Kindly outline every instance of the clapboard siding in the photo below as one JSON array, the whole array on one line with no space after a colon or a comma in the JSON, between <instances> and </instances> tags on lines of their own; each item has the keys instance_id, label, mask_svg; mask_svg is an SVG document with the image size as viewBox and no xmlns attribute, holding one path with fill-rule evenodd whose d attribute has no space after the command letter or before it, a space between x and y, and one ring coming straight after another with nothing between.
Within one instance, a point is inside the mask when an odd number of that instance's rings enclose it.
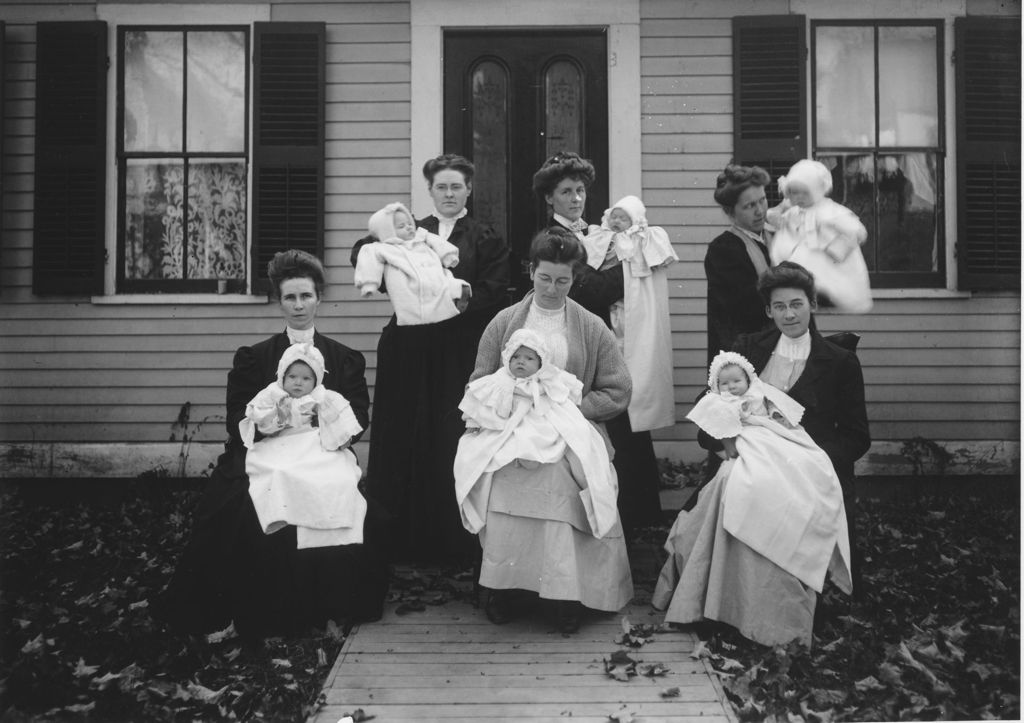
<instances>
[{"instance_id":1,"label":"clapboard siding","mask_svg":"<svg viewBox=\"0 0 1024 723\"><path fill-rule=\"evenodd\" d=\"M0 376L4 402L0 407L0 442L166 442L182 404L191 402L193 421L206 420L196 440L214 442L223 438L224 381L236 347L259 340L282 327L275 304L93 305L86 297L34 297L31 292L35 101L35 30L37 21L96 19L96 2L5 3L6 38L3 231L0 252ZM641 194L652 223L666 227L682 260L669 271L676 411L681 421L704 382L706 285L702 262L706 245L727 223L711 197L715 176L732 157L732 16L790 13L790 0L640 0ZM411 92L414 63L437 63L437 58L411 58L410 0L347 2L274 0L270 20L326 22L325 260L329 284L317 328L365 353L370 389L375 381L376 341L392 310L385 298L360 299L353 288L349 254L372 212L393 199L408 202L423 158L410 158ZM965 298L879 299L869 316L818 315L821 331L858 331L874 439L886 442L921 436L937 440L992 441L1020 439L1020 296L992 293ZM656 431L659 449L696 459L693 426L683 420L672 429ZM1003 12L992 5L967 4L968 12Z\"/></svg>"},{"instance_id":2,"label":"clapboard siding","mask_svg":"<svg viewBox=\"0 0 1024 723\"><path fill-rule=\"evenodd\" d=\"M751 3L738 0L698 0L681 4L671 0L641 0L640 28L643 196L651 222L667 228L682 261L673 267L670 282L677 411L681 420L705 382L706 287L702 261L707 243L728 224L712 199L715 177L731 159L733 118L731 17L741 14L782 14L790 12L788 0ZM868 413L876 440L898 440L916 436L950 440L1019 439L1020 339L1019 295L993 298L878 300L870 317L846 317L821 313L818 324L823 331L857 330L862 335L859 355L864 367ZM657 441L692 441L696 430L686 421L654 434Z\"/></svg>"}]
</instances>

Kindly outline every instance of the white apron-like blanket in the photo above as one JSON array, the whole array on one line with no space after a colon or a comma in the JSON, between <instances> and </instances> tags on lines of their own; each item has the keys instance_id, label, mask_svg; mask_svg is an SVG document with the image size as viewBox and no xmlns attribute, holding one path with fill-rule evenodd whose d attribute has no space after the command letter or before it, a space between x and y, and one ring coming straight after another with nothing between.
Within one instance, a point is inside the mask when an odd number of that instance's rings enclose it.
<instances>
[{"instance_id":1,"label":"white apron-like blanket","mask_svg":"<svg viewBox=\"0 0 1024 723\"><path fill-rule=\"evenodd\" d=\"M736 441L739 457L733 466L723 503L723 527L731 534L818 592L822 590L824 579L836 552L845 574L832 574L836 582L849 580L850 552L847 526L841 486L827 454L817 446L803 428L789 429L768 417L749 417Z\"/></svg>"},{"instance_id":2,"label":"white apron-like blanket","mask_svg":"<svg viewBox=\"0 0 1024 723\"><path fill-rule=\"evenodd\" d=\"M479 533L485 525L493 473L516 459L544 463L555 463L571 452L578 457L587 486L579 492L593 535L598 538L604 537L617 523L617 482L604 437L582 414L578 407L581 384L573 375L558 369L558 377L535 378L516 382L505 368L471 383L460 406L468 421L481 427L478 431L469 431L460 438L454 465L456 495L464 526L473 534ZM505 417L495 412L496 400L509 394L513 389L514 398L509 416Z\"/></svg>"},{"instance_id":3,"label":"white apron-like blanket","mask_svg":"<svg viewBox=\"0 0 1024 723\"><path fill-rule=\"evenodd\" d=\"M732 465L722 503L723 526L726 531L819 593L831 565L839 565L841 569L833 569L833 578L843 591L849 593L850 546L841 485L828 456L801 426L790 428L767 416L746 415L727 435L707 416L699 413L721 407L708 394L688 416L714 436L735 436L739 456ZM793 402L780 393L769 398L781 404L785 413ZM773 391L770 385L758 384L758 388Z\"/></svg>"},{"instance_id":4,"label":"white apron-like blanket","mask_svg":"<svg viewBox=\"0 0 1024 723\"><path fill-rule=\"evenodd\" d=\"M297 548L306 548L361 543L363 539L363 524L367 505L357 486L362 473L350 449L327 451L322 447L319 431L311 426L296 430L286 430L278 436L268 437L256 442L246 455L246 471L250 480L249 490L259 521L265 533L270 534L289 524L297 526Z\"/></svg>"}]
</instances>

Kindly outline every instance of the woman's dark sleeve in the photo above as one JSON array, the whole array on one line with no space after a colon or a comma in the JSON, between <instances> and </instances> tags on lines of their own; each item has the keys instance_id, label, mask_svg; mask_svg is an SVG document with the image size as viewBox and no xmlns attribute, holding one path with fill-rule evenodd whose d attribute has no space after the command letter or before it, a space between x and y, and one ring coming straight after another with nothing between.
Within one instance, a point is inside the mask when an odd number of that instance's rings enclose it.
<instances>
[{"instance_id":1,"label":"woman's dark sleeve","mask_svg":"<svg viewBox=\"0 0 1024 723\"><path fill-rule=\"evenodd\" d=\"M623 269L621 264L602 271L597 271L588 266L584 266L582 270L578 271L568 296L592 313L606 319L608 315L608 309L610 305L623 299L624 293L624 282Z\"/></svg>"},{"instance_id":2,"label":"woman's dark sleeve","mask_svg":"<svg viewBox=\"0 0 1024 723\"><path fill-rule=\"evenodd\" d=\"M369 424L369 395L365 375L365 359L362 354L354 350L349 350L342 362L337 390L350 404L358 422L365 432ZM355 443L363 435L361 433L352 437L351 443Z\"/></svg>"},{"instance_id":3,"label":"woman's dark sleeve","mask_svg":"<svg viewBox=\"0 0 1024 723\"><path fill-rule=\"evenodd\" d=\"M232 441L240 442L241 438L239 434L238 425L245 415L246 406L266 384L258 357L251 346L237 348L233 361L232 368L228 374L226 397L226 423L228 435Z\"/></svg>"},{"instance_id":4,"label":"woman's dark sleeve","mask_svg":"<svg viewBox=\"0 0 1024 723\"><path fill-rule=\"evenodd\" d=\"M842 358L836 362L837 404L835 412L835 432L831 439L822 440L819 444L833 461L834 466L838 469L851 470L855 462L870 449L871 440L866 408L862 368L855 354L847 351Z\"/></svg>"},{"instance_id":5,"label":"woman's dark sleeve","mask_svg":"<svg viewBox=\"0 0 1024 723\"><path fill-rule=\"evenodd\" d=\"M479 236L475 241L477 258L477 277L471 282L472 294L467 309L469 311L496 306L505 306L510 281L509 256L508 248L501 237L489 226L482 226Z\"/></svg>"}]
</instances>

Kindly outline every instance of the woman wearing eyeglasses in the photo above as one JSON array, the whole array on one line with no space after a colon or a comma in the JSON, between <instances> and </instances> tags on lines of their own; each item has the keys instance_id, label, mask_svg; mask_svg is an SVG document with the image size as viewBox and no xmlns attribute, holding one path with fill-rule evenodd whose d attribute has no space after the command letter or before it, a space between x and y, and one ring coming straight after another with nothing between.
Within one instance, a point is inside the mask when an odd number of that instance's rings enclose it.
<instances>
[{"instance_id":1,"label":"woman wearing eyeglasses","mask_svg":"<svg viewBox=\"0 0 1024 723\"><path fill-rule=\"evenodd\" d=\"M619 512L627 535L637 528L657 525L662 522L659 494L660 477L650 432L633 432L627 410L607 421L607 430L615 450L614 463L619 480ZM546 160L533 177L533 190L547 205L551 225L569 229L581 243L586 236L588 227L584 217L588 190L596 178L596 171L592 163L575 152L563 151ZM610 327L610 307L624 298L624 282L622 266L618 266L602 271L595 270L584 264L574 278L569 298L600 318Z\"/></svg>"}]
</instances>

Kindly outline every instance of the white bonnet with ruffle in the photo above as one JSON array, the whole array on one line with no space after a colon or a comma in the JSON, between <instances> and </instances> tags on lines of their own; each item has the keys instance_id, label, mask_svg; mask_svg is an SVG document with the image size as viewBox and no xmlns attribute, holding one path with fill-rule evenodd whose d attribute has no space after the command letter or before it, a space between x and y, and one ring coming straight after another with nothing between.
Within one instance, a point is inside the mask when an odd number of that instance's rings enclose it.
<instances>
[{"instance_id":1,"label":"white bonnet with ruffle","mask_svg":"<svg viewBox=\"0 0 1024 723\"><path fill-rule=\"evenodd\" d=\"M549 354L546 342L539 334L532 330L524 328L520 328L512 333L502 350L502 359L503 367L507 368L510 360L512 356L520 346L525 346L534 350L540 359L542 368L544 366Z\"/></svg>"},{"instance_id":2,"label":"white bonnet with ruffle","mask_svg":"<svg viewBox=\"0 0 1024 723\"><path fill-rule=\"evenodd\" d=\"M778 182L779 190L784 193L790 183L796 182L806 187L815 201L821 200L831 192L833 186L831 173L825 165L818 161L803 159L794 164L786 175L780 177Z\"/></svg>"},{"instance_id":3,"label":"white bonnet with ruffle","mask_svg":"<svg viewBox=\"0 0 1024 723\"><path fill-rule=\"evenodd\" d=\"M284 353L279 362L277 370L277 377L278 383L283 385L283 380L285 373L292 363L299 361L303 362L311 368L316 378L316 385L320 386L323 382L325 372L325 362L322 354L311 342L292 344Z\"/></svg>"},{"instance_id":4,"label":"white bonnet with ruffle","mask_svg":"<svg viewBox=\"0 0 1024 723\"><path fill-rule=\"evenodd\" d=\"M646 208L642 201L638 197L631 195L627 195L606 210L602 218L602 225L607 226L610 213L616 208L625 212L630 218L632 222L632 226L643 227L647 225L646 212Z\"/></svg>"},{"instance_id":5,"label":"white bonnet with ruffle","mask_svg":"<svg viewBox=\"0 0 1024 723\"><path fill-rule=\"evenodd\" d=\"M397 237L395 229L394 218L395 214L400 211L405 213L409 217L410 221L414 222L414 218L408 209L401 202L394 202L387 205L373 214L370 218L368 224L368 229L371 234L380 241L384 242Z\"/></svg>"},{"instance_id":6,"label":"white bonnet with ruffle","mask_svg":"<svg viewBox=\"0 0 1024 723\"><path fill-rule=\"evenodd\" d=\"M746 374L751 387L758 379L758 378L753 366L749 360L741 354L730 351L720 351L713 359L709 368L708 385L709 389L715 392L719 391L718 386L718 376L723 368L730 365L734 365L739 366Z\"/></svg>"}]
</instances>

